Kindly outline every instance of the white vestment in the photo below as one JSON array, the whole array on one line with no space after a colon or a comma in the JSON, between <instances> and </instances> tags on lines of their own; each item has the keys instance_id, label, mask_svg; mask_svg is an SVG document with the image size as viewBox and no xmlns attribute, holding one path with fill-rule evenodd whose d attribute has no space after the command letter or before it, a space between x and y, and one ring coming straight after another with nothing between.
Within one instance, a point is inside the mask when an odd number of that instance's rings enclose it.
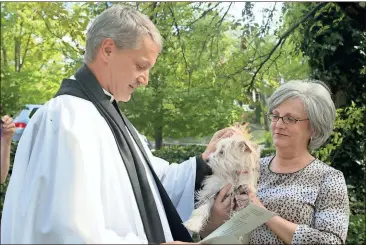
<instances>
[{"instance_id":1,"label":"white vestment","mask_svg":"<svg viewBox=\"0 0 366 245\"><path fill-rule=\"evenodd\" d=\"M11 178L6 195L2 217L1 232L1 243L100 243L118 244L147 243L146 237L131 183L111 130L105 120L91 102L68 95L61 95L51 100L39 109L27 126L19 143ZM143 140L146 150L156 173L166 190L183 221L188 219L194 207L194 190L196 174L196 161L193 157L180 164L170 164L162 159L153 156ZM139 149L135 144L147 172L148 179L155 199L167 242L173 240L159 193L150 171Z\"/></svg>"}]
</instances>

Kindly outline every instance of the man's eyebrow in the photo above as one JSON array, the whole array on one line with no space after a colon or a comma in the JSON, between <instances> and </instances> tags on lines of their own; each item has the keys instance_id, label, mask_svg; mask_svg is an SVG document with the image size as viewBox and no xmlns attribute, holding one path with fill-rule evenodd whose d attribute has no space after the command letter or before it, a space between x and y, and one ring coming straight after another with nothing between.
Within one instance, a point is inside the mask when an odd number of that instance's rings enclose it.
<instances>
[{"instance_id":1,"label":"man's eyebrow","mask_svg":"<svg viewBox=\"0 0 366 245\"><path fill-rule=\"evenodd\" d=\"M146 66L150 67L151 65L150 61L146 59L143 59L143 58L138 62L141 63Z\"/></svg>"}]
</instances>

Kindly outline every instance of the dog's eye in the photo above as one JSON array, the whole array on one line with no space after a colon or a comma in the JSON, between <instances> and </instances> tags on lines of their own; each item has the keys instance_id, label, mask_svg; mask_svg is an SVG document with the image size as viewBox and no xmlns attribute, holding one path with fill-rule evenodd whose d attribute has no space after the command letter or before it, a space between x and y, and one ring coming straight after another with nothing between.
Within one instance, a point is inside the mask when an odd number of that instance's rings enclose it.
<instances>
[{"instance_id":1,"label":"dog's eye","mask_svg":"<svg viewBox=\"0 0 366 245\"><path fill-rule=\"evenodd\" d=\"M218 153L223 154L224 154L224 151L222 150Z\"/></svg>"}]
</instances>

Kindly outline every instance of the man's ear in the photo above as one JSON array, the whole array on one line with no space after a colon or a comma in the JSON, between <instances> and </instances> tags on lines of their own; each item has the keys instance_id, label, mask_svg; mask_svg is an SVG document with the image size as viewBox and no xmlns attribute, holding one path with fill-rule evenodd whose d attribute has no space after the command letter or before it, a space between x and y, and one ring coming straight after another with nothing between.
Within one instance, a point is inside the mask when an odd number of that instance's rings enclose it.
<instances>
[{"instance_id":1,"label":"man's ear","mask_svg":"<svg viewBox=\"0 0 366 245\"><path fill-rule=\"evenodd\" d=\"M108 62L110 55L111 57L112 52L115 52L116 50L116 46L114 41L110 38L105 38L107 39L104 39L100 47L100 51L103 61Z\"/></svg>"}]
</instances>

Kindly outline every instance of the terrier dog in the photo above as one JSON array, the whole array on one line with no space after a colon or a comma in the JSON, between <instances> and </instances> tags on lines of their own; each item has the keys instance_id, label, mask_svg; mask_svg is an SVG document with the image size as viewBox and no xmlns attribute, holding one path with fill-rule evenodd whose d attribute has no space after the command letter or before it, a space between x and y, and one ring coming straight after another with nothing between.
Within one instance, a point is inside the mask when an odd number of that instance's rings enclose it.
<instances>
[{"instance_id":1,"label":"terrier dog","mask_svg":"<svg viewBox=\"0 0 366 245\"><path fill-rule=\"evenodd\" d=\"M204 180L202 189L196 193L197 201L196 206L189 220L184 223L185 227L192 232L199 233L206 225L214 203L216 194L224 187L230 183L232 186L229 192L231 200L231 204L233 204L235 200L235 196L240 194L238 189L247 185L251 190L255 192L257 187L257 183L259 176L259 164L260 154L258 145L255 144L249 140L249 134L245 132L243 135L235 135L229 138L225 138L217 142L216 151L209 156L206 163L211 167L213 174ZM231 205L230 217L234 214L233 205ZM248 205L249 201L245 204L244 206Z\"/></svg>"}]
</instances>

